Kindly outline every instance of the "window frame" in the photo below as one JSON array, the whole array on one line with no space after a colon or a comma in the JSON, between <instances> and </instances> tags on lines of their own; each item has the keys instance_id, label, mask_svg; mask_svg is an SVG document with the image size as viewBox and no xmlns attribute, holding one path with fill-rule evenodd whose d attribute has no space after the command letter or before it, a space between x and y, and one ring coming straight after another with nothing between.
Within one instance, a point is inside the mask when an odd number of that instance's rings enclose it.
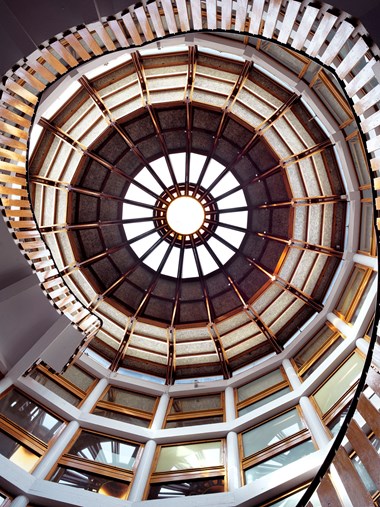
<instances>
[{"instance_id":1,"label":"window frame","mask_svg":"<svg viewBox=\"0 0 380 507\"><path fill-rule=\"evenodd\" d=\"M187 441L176 443L164 444L158 445L152 463L149 478L146 483L143 500L147 500L149 493L151 484L161 483L165 481L170 482L191 480L191 479L219 477L223 478L224 484L224 492L228 491L227 476L227 459L226 438L221 438L219 439L212 439L192 441ZM155 472L161 451L162 448L167 447L177 447L182 445L193 444L210 443L213 442L221 442L221 457L222 465L207 467L203 467L173 471Z\"/></svg>"},{"instance_id":2,"label":"window frame","mask_svg":"<svg viewBox=\"0 0 380 507\"><path fill-rule=\"evenodd\" d=\"M283 411L265 420L242 432L238 436L239 448L241 467L242 484L245 484L245 478L244 476L245 470L261 463L284 452L289 449L311 438L316 450L318 450L318 446L306 423L301 409L299 405L295 405L289 409ZM305 427L303 429L271 445L248 456L244 456L243 438L243 434L254 429L291 411L296 409L299 417Z\"/></svg>"},{"instance_id":3,"label":"window frame","mask_svg":"<svg viewBox=\"0 0 380 507\"><path fill-rule=\"evenodd\" d=\"M224 408L225 404L225 400L224 391L221 392L203 395L201 396L191 396L171 397L167 408L163 429L171 429L166 427L169 422L171 422L203 418L217 416L222 416L222 422L225 422L225 412ZM205 398L209 396L214 396L217 395L220 397L220 408L216 409L202 410L185 412L177 413L170 413L172 407L176 400L181 400L189 398ZM206 422L205 424L210 424Z\"/></svg>"},{"instance_id":4,"label":"window frame","mask_svg":"<svg viewBox=\"0 0 380 507\"><path fill-rule=\"evenodd\" d=\"M235 408L235 412L236 418L241 417L239 415L239 411L254 403L255 403L279 391L284 388L289 387L292 393L293 389L286 375L284 368L281 366L277 369L279 369L281 374L284 380L260 392L245 399L239 402L238 393L239 388L254 382L261 377L258 377L249 382L238 387L234 389ZM273 370L267 374L270 374L276 370Z\"/></svg>"},{"instance_id":5,"label":"window frame","mask_svg":"<svg viewBox=\"0 0 380 507\"><path fill-rule=\"evenodd\" d=\"M145 420L149 422L147 428L150 428L154 419L156 413L160 398L159 396L149 395L145 393L138 393L137 391L133 391L129 389L125 389L115 385L109 384L104 390L96 405L92 408L91 413L98 408L113 412L115 412ZM111 388L118 389L125 392L150 397L155 399L154 405L151 413L141 410L130 407L125 406L120 404L102 400L104 398ZM94 414L95 416L100 417L105 417L98 414Z\"/></svg>"}]
</instances>

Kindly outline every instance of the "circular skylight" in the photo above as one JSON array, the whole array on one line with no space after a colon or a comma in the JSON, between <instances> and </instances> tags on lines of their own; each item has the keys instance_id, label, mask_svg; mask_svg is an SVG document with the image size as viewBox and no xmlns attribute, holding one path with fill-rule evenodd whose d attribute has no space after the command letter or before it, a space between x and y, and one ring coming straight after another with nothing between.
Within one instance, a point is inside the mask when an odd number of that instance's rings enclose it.
<instances>
[{"instance_id":1,"label":"circular skylight","mask_svg":"<svg viewBox=\"0 0 380 507\"><path fill-rule=\"evenodd\" d=\"M202 205L197 200L192 197L185 196L181 196L172 201L169 205L167 211L166 216L168 224L173 231L181 235L187 235L192 234L199 230L204 221L205 215Z\"/></svg>"},{"instance_id":2,"label":"circular skylight","mask_svg":"<svg viewBox=\"0 0 380 507\"><path fill-rule=\"evenodd\" d=\"M187 163L185 153L176 153L156 160L142 169L134 179L124 198L129 202L123 206L123 221L127 240L137 256L148 266L164 275L176 277L181 269L181 278L190 278L209 274L224 265L236 252L243 240L247 226L248 209L244 191L235 176L224 166L213 159L209 160L203 155L191 153Z\"/></svg>"}]
</instances>

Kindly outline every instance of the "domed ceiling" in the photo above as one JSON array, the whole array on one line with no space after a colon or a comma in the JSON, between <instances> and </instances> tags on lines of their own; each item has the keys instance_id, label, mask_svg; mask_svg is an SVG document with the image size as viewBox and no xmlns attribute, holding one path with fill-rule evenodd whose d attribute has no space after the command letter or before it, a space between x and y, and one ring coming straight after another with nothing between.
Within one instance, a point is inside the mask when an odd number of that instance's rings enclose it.
<instances>
[{"instance_id":1,"label":"domed ceiling","mask_svg":"<svg viewBox=\"0 0 380 507\"><path fill-rule=\"evenodd\" d=\"M83 304L101 318L102 325L90 347L110 361L112 369L122 367L163 377L168 384L179 378L210 376L230 377L234 371L268 354L280 353L290 338L323 307L324 298L342 258L345 240L346 196L332 140L314 112L311 102L320 104L323 97L307 86L290 86L277 70L270 74L255 62L255 57L238 57L195 46L178 46L165 49L142 49L115 58L111 64L77 74L69 90L57 89L61 107L43 111L39 121L40 137L29 162L31 195L37 222L63 279ZM185 195L202 204L203 214L194 232L175 227L168 217L169 206ZM325 70L322 75L344 110L349 109L334 80ZM303 67L321 80L320 67L304 58ZM285 70L296 57L288 50L282 52L290 61L282 61ZM258 47L257 39L245 40L246 48ZM273 44L263 43L261 54L272 51Z\"/></svg>"}]
</instances>

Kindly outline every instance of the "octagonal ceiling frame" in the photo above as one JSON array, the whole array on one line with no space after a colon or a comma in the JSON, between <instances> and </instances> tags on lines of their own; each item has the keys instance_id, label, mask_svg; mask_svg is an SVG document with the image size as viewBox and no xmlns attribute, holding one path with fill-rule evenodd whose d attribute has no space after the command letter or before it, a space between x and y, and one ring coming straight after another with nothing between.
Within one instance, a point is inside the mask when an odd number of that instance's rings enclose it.
<instances>
[{"instance_id":1,"label":"octagonal ceiling frame","mask_svg":"<svg viewBox=\"0 0 380 507\"><path fill-rule=\"evenodd\" d=\"M76 230L82 228L86 228L98 226L104 226L111 225L111 222L104 222L103 220L102 224L97 224L67 225L63 229L59 226L52 226L40 227L40 231L45 234L59 232L63 230ZM299 94L293 94L288 101L287 101L271 116L262 123L265 127L268 123L270 127L287 109L295 101L299 100ZM307 297L305 298L303 294L289 284L285 283L278 277L277 281L281 284L283 289L288 291L307 304L318 311L322 310L320 305L313 305L312 299ZM62 272L66 275L74 272L77 268L88 265L105 257L106 254L101 254L85 260L78 263L74 263ZM310 149L307 150L298 155L299 158L306 156L310 156L312 153L321 151L324 147L332 145L330 141L326 141L320 145L316 145ZM58 137L61 138L60 131L56 128L55 128L48 122L41 117L40 124L47 125L48 129L53 131L57 130ZM105 103L102 107L101 103L96 104L101 112L104 113L105 109ZM134 222L133 218L131 221L123 220L115 221L118 223L123 223ZM259 267L259 265L255 265L260 269L271 278L273 275L269 274L264 270ZM32 176L32 181L39 181L39 176ZM84 83L84 88L88 91L87 89L89 85L86 80ZM266 178L269 174L263 173L260 178L262 179ZM111 253L117 251L116 247L114 247L108 251ZM238 159L243 152L245 154L246 148L243 148L238 156ZM328 256L332 253L328 250L322 252ZM95 103L99 102L96 96L93 97ZM100 160L98 156L94 153L94 159ZM327 196L327 201L332 203L330 196ZM311 198L304 198L309 202L314 200ZM256 137L255 132L251 140L254 141ZM307 243L304 248L306 250L310 247ZM73 140L69 140L70 144L75 144ZM83 84L83 79L80 78L79 82ZM323 199L315 199L317 203ZM272 239L272 236L268 235L264 236ZM218 197L218 200L222 198L224 194ZM248 146L250 146L252 142L248 141ZM227 168L233 165L232 161ZM233 225L228 228L234 229ZM287 164L293 162L291 159ZM90 96L94 94L90 91ZM269 173L273 172L273 169L269 171ZM223 175L226 171L225 169L222 173ZM70 189L72 189L72 185L70 185ZM283 349L281 347L278 352ZM206 296L206 303L208 298ZM296 158L294 155L292 158ZM339 196L333 196L336 198ZM291 205L289 201L288 205ZM309 205L304 203L303 205ZM118 165L114 163L113 165ZM253 261L252 265L254 265Z\"/></svg>"},{"instance_id":2,"label":"octagonal ceiling frame","mask_svg":"<svg viewBox=\"0 0 380 507\"><path fill-rule=\"evenodd\" d=\"M362 27L355 28L348 17L337 16L323 7L319 10L310 6L301 11L299 2L290 0L282 4L277 0L262 2L254 0L249 9L247 1L223 2L215 13L208 2L206 11L202 11L200 0L191 0L185 4L179 0L160 4L153 1L147 6L141 5L85 27L71 30L71 34L61 35L40 46L38 50L10 70L3 80L1 102L0 140L1 146L0 177L2 205L14 239L35 270L43 288L60 311L66 314L81 331L88 335L95 332L101 322L76 300L62 281L38 229L31 219L33 215L28 198L27 169L28 136L39 95L48 85L81 63L104 53L131 46L139 46L154 39L192 30L225 30L272 39L276 31L277 40L315 59L335 73L338 77L359 116L358 124L367 149L368 159L373 172L371 176L373 197L377 199L380 188L380 112L374 107L378 100L380 87L379 51L375 46L370 47ZM336 56L349 38L353 44L346 57L336 64ZM358 390L364 387L365 374L371 362L371 348L369 349ZM377 83L372 91L367 93L364 87L371 78ZM308 40L311 14L316 27L313 36ZM355 66L365 54L366 62L362 68L354 70ZM65 292L66 303L62 304L62 299L53 295L58 292ZM330 43L323 48L328 34L331 34ZM376 304L376 322L380 313ZM94 37L94 32L100 39L100 45ZM277 21L282 21L280 28L276 28ZM375 332L372 339L372 346L376 338ZM355 73L354 77L348 77L350 72ZM113 33L112 39L106 29Z\"/></svg>"},{"instance_id":3,"label":"octagonal ceiling frame","mask_svg":"<svg viewBox=\"0 0 380 507\"><path fill-rule=\"evenodd\" d=\"M349 19L339 18L322 9L313 37L307 42L308 33L305 29L308 11L315 8L308 7L295 18L288 14L297 2L290 1L282 6L276 0L271 0L259 9L259 2L254 1L251 12L243 3L238 3L235 9L223 2L216 18L209 8L204 12L199 10L198 0L190 0L185 11L179 5L174 17L175 4L166 3L158 10L160 17L152 16L152 6L132 8L104 21L95 23L65 36L60 35L44 44L34 53L9 71L4 79L2 99L2 114L3 120L0 124L2 147L1 176L3 203L7 220L12 223L13 236L39 276L41 284L59 310L66 314L86 335L94 334L100 325L99 319L93 315L77 300L65 288L50 256L41 242L41 236L34 223L20 219L20 210L25 215L28 205L26 156L28 133L40 93L50 84L76 66L97 56L119 49L139 46L160 37L180 34L187 30L196 32L206 24L209 29L227 30L261 37L271 40L275 32L277 21L283 20L277 36L278 41L317 60L336 74L350 97L355 97L358 103L353 105L362 115L361 125L363 133L372 137L367 144L372 170L377 171L380 165L376 152L380 145L377 134L378 116L375 112L365 119L364 113L371 110L374 103L363 90L364 96L359 99L357 94L371 77L377 79L378 69L377 61L378 49L369 46L363 30L354 28ZM349 38L353 43L352 49L342 62L335 66L334 61L341 48ZM346 80L360 58L365 55L368 61L355 78ZM332 35L331 43L318 54L328 34ZM68 292L65 296L54 297L58 289ZM114 35L113 42L105 31L106 26ZM168 29L164 28L161 17L166 18ZM100 37L102 48L94 37L95 33ZM375 191L379 186L378 180L374 179ZM291 41L290 36L293 29L296 33Z\"/></svg>"}]
</instances>

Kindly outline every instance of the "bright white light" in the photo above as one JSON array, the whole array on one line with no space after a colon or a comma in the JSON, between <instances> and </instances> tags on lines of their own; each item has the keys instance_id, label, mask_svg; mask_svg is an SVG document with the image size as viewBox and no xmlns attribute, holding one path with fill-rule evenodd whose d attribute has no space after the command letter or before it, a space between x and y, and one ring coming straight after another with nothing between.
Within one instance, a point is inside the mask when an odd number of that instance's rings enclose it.
<instances>
[{"instance_id":1,"label":"bright white light","mask_svg":"<svg viewBox=\"0 0 380 507\"><path fill-rule=\"evenodd\" d=\"M168 223L172 230L182 235L187 235L192 234L198 230L203 224L205 217L204 210L201 204L195 199L191 197L184 196L176 199L171 202L167 210L167 214L166 215Z\"/></svg>"}]
</instances>

